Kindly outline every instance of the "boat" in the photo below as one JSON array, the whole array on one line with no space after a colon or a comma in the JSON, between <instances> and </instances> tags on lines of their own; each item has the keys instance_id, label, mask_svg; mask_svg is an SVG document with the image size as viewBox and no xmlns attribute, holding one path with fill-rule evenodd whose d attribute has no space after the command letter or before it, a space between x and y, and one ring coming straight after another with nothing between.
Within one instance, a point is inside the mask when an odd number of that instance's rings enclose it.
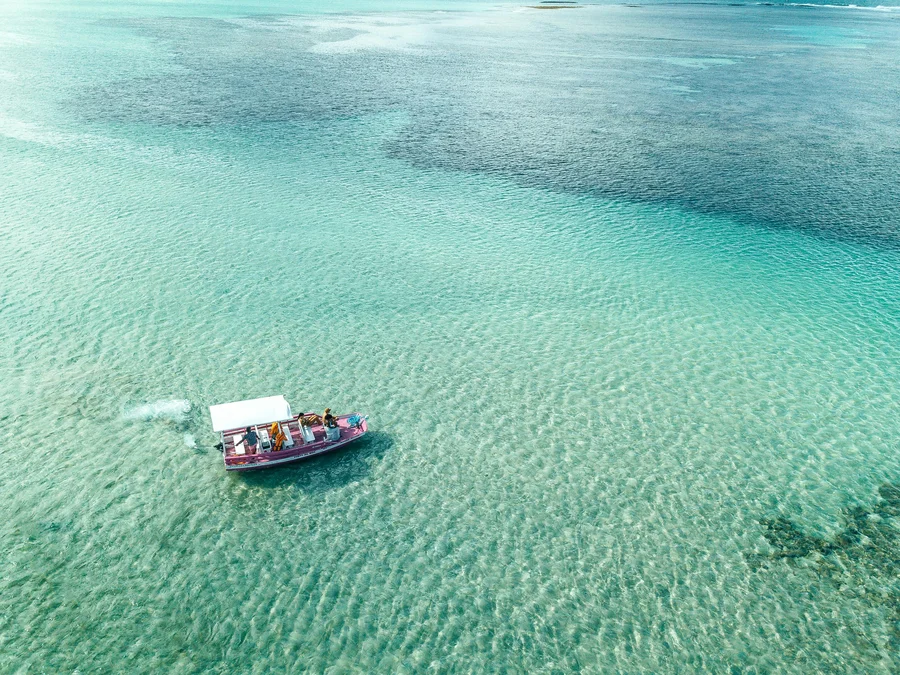
<instances>
[{"instance_id":1,"label":"boat","mask_svg":"<svg viewBox=\"0 0 900 675\"><path fill-rule=\"evenodd\" d=\"M272 467L321 455L338 449L364 436L368 430L367 418L359 413L336 416L337 427L326 428L320 416L311 412L294 415L287 400L281 395L215 405L209 408L213 429L220 434L225 467L226 471L242 471ZM258 441L255 447L250 447L245 437L249 426L256 434ZM278 434L274 438L270 435L273 425Z\"/></svg>"}]
</instances>

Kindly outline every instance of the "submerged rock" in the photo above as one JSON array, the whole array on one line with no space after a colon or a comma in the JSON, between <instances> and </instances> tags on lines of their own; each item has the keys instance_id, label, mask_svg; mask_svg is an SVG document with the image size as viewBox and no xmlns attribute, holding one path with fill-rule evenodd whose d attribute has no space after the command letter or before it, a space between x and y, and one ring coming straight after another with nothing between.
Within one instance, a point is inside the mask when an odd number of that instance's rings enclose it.
<instances>
[{"instance_id":1,"label":"submerged rock","mask_svg":"<svg viewBox=\"0 0 900 675\"><path fill-rule=\"evenodd\" d=\"M793 521L785 517L767 518L760 521L764 527L763 534L773 550L768 554L748 554L744 557L753 569L762 569L770 562L782 560L797 564L803 558L805 565L833 584L838 592L863 599L868 603L887 611L893 623L892 648L900 648L900 485L886 484L879 487L879 499L870 507L852 506L843 511L844 527L830 539L808 534Z\"/></svg>"},{"instance_id":2,"label":"submerged rock","mask_svg":"<svg viewBox=\"0 0 900 675\"><path fill-rule=\"evenodd\" d=\"M764 519L760 522L767 528L763 534L772 547L776 549L771 558L792 558L808 556L815 551L825 552L828 545L824 540L814 536L807 535L792 521L783 517L779 517L772 519Z\"/></svg>"}]
</instances>

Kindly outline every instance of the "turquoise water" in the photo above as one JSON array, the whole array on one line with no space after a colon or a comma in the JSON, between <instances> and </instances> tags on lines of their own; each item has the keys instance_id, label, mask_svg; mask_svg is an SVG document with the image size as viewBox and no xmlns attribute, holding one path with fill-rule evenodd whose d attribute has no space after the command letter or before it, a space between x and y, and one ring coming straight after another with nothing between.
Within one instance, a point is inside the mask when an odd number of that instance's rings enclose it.
<instances>
[{"instance_id":1,"label":"turquoise water","mask_svg":"<svg viewBox=\"0 0 900 675\"><path fill-rule=\"evenodd\" d=\"M0 7L0 426L3 568L0 578L0 669L4 672L896 672L900 588L873 549L897 551L892 517L869 514L889 534L857 549L783 558L764 523L780 516L823 538L842 531L848 506L876 504L880 485L900 482L900 262L898 202L898 19L896 12L778 7L614 6L538 13L507 4L400 4L376 12L361 3L323 9L286 4L12 4ZM280 393L302 409L360 410L370 415L371 438L334 455L258 475L225 475L205 410L209 404Z\"/></svg>"}]
</instances>

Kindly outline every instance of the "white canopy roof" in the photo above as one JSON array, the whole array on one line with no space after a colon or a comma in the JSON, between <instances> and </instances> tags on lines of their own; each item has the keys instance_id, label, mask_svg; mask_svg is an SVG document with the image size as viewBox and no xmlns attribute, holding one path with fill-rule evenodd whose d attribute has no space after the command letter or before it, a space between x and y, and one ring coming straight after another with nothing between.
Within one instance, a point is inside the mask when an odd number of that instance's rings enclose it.
<instances>
[{"instance_id":1,"label":"white canopy roof","mask_svg":"<svg viewBox=\"0 0 900 675\"><path fill-rule=\"evenodd\" d=\"M216 405L209 408L214 431L218 432L291 419L292 415L290 405L282 395Z\"/></svg>"}]
</instances>

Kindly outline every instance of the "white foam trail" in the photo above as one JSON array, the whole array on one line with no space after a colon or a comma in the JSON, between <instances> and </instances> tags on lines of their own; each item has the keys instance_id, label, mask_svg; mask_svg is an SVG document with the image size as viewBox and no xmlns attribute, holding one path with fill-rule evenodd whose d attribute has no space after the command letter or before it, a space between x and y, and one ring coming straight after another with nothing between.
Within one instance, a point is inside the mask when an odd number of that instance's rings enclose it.
<instances>
[{"instance_id":1,"label":"white foam trail","mask_svg":"<svg viewBox=\"0 0 900 675\"><path fill-rule=\"evenodd\" d=\"M71 147L76 136L72 134L61 133L49 130L37 124L11 118L0 114L0 135L17 140L36 143L56 147Z\"/></svg>"},{"instance_id":2,"label":"white foam trail","mask_svg":"<svg viewBox=\"0 0 900 675\"><path fill-rule=\"evenodd\" d=\"M128 420L132 420L147 421L155 419L168 419L179 422L184 420L191 407L190 400L174 399L172 400L162 400L149 403L138 406L125 411L123 417Z\"/></svg>"},{"instance_id":3,"label":"white foam trail","mask_svg":"<svg viewBox=\"0 0 900 675\"><path fill-rule=\"evenodd\" d=\"M0 31L0 45L23 44L36 44L35 40L24 35L7 31Z\"/></svg>"},{"instance_id":4,"label":"white foam trail","mask_svg":"<svg viewBox=\"0 0 900 675\"><path fill-rule=\"evenodd\" d=\"M393 20L374 21L370 19L349 18L341 21L318 22L309 25L313 30L324 33L341 29L359 31L357 35L349 38L335 41L326 40L318 43L309 48L310 52L341 54L362 51L408 51L428 42L431 35L429 27L422 23L409 23Z\"/></svg>"},{"instance_id":5,"label":"white foam trail","mask_svg":"<svg viewBox=\"0 0 900 675\"><path fill-rule=\"evenodd\" d=\"M895 12L900 10L900 6L885 6L881 5L872 7L870 6L861 6L853 4L845 5L829 4L807 3L756 3L760 5L765 4L781 4L785 6L805 7L812 8L846 9L887 12Z\"/></svg>"}]
</instances>

